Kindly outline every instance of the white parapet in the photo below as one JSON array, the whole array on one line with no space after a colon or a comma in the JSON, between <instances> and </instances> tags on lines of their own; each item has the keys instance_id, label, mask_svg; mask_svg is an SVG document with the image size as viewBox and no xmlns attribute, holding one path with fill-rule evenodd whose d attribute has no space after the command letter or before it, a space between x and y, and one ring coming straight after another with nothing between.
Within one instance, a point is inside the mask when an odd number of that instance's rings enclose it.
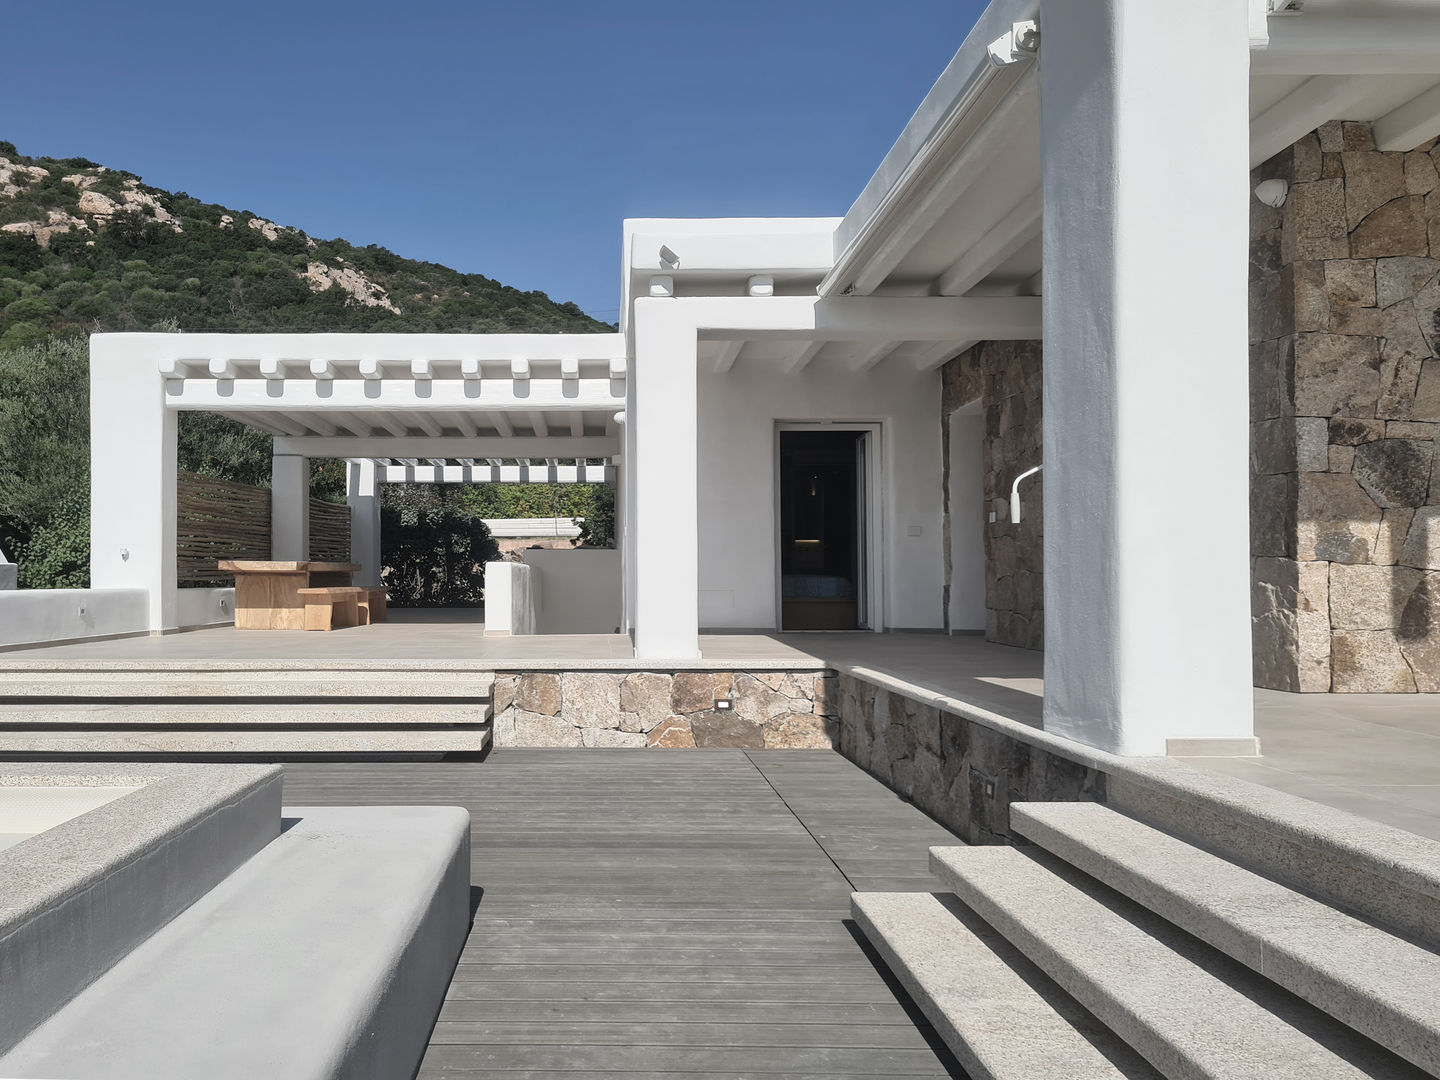
<instances>
[{"instance_id":1,"label":"white parapet","mask_svg":"<svg viewBox=\"0 0 1440 1080\"><path fill-rule=\"evenodd\" d=\"M144 588L118 588L114 589L26 589L0 592L0 647L145 633L149 629L150 593Z\"/></svg>"},{"instance_id":2,"label":"white parapet","mask_svg":"<svg viewBox=\"0 0 1440 1080\"><path fill-rule=\"evenodd\" d=\"M485 568L485 636L531 635L536 632L535 609L536 576L531 567L516 562L489 562Z\"/></svg>"}]
</instances>

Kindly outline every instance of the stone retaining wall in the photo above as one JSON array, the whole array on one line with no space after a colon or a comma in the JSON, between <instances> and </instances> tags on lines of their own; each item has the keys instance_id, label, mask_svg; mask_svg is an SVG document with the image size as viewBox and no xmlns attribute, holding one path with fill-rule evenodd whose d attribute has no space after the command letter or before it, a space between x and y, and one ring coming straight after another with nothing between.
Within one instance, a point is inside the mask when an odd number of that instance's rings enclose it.
<instances>
[{"instance_id":1,"label":"stone retaining wall","mask_svg":"<svg viewBox=\"0 0 1440 1080\"><path fill-rule=\"evenodd\" d=\"M497 672L493 692L495 746L555 746L683 748L835 748L839 746L836 677L832 671L766 672ZM722 700L731 703L728 709L715 708Z\"/></svg>"},{"instance_id":2,"label":"stone retaining wall","mask_svg":"<svg viewBox=\"0 0 1440 1080\"><path fill-rule=\"evenodd\" d=\"M994 729L843 673L838 682L841 752L971 844L1010 843L1009 804L1015 801L1105 801L1107 780L1104 773L1010 737Z\"/></svg>"},{"instance_id":3,"label":"stone retaining wall","mask_svg":"<svg viewBox=\"0 0 1440 1080\"><path fill-rule=\"evenodd\" d=\"M1278 178L1289 183L1288 198L1278 209L1251 198L1251 349L1253 634L1256 685L1294 692L1440 692L1440 313L1440 150L1425 147L1409 153L1377 152L1369 124L1333 121L1254 170L1252 182Z\"/></svg>"}]
</instances>

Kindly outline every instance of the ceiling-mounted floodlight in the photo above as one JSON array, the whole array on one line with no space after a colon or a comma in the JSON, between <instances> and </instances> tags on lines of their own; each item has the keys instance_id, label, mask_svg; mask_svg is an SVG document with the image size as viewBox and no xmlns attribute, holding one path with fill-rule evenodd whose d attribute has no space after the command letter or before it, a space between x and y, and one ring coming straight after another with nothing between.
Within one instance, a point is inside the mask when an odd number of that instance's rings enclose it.
<instances>
[{"instance_id":1,"label":"ceiling-mounted floodlight","mask_svg":"<svg viewBox=\"0 0 1440 1080\"><path fill-rule=\"evenodd\" d=\"M659 250L659 255L661 267L665 269L672 270L678 269L680 264L679 256L671 249L666 245L662 245Z\"/></svg>"},{"instance_id":2,"label":"ceiling-mounted floodlight","mask_svg":"<svg viewBox=\"0 0 1440 1080\"><path fill-rule=\"evenodd\" d=\"M987 51L992 65L999 69L1021 61L1034 59L1038 52L1040 37L1038 24L1033 19L1014 23L1009 31L989 44Z\"/></svg>"}]
</instances>

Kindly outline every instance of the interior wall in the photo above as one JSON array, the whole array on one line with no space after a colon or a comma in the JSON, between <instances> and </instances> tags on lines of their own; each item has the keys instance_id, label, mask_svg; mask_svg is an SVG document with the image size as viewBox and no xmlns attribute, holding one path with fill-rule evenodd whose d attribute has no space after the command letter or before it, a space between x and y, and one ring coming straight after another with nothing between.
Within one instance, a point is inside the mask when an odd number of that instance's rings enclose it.
<instances>
[{"instance_id":1,"label":"interior wall","mask_svg":"<svg viewBox=\"0 0 1440 1080\"><path fill-rule=\"evenodd\" d=\"M986 624L986 569L984 525L985 509L983 453L985 422L982 412L977 408L973 411L961 409L949 417L948 475L947 480L950 567L948 575L948 630L953 631L984 631Z\"/></svg>"},{"instance_id":2,"label":"interior wall","mask_svg":"<svg viewBox=\"0 0 1440 1080\"><path fill-rule=\"evenodd\" d=\"M897 371L849 372L818 361L797 377L749 364L743 359L722 376L702 370L699 376L699 617L702 628L774 629L777 625L776 574L777 553L775 423L825 420L881 423L882 534L880 556L884 596L883 625L887 628L942 629L944 623L940 437L934 418L940 375Z\"/></svg>"}]
</instances>

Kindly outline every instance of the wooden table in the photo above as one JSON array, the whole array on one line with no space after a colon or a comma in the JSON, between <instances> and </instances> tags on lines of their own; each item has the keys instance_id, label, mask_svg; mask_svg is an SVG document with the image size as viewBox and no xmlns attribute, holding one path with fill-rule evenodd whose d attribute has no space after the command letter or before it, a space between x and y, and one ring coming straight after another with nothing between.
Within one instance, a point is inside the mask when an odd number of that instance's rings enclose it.
<instances>
[{"instance_id":1,"label":"wooden table","mask_svg":"<svg viewBox=\"0 0 1440 1080\"><path fill-rule=\"evenodd\" d=\"M304 561L221 560L218 565L220 571L235 573L236 582L235 605L235 629L304 629L304 605L298 591L303 588L350 586L354 572L361 568L358 564Z\"/></svg>"}]
</instances>

